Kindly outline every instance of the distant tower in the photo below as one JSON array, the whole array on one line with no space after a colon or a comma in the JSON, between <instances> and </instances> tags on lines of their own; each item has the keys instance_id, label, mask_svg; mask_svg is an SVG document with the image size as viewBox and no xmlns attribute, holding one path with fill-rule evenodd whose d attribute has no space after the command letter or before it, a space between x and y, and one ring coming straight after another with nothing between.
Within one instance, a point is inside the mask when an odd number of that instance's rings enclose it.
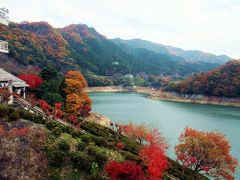
<instances>
[{"instance_id":1,"label":"distant tower","mask_svg":"<svg viewBox=\"0 0 240 180\"><path fill-rule=\"evenodd\" d=\"M0 8L0 24L2 24L8 26L9 20L8 16L7 15L9 12L10 11L4 8ZM6 41L4 41L0 39L0 53L9 53L8 46L8 42Z\"/></svg>"}]
</instances>

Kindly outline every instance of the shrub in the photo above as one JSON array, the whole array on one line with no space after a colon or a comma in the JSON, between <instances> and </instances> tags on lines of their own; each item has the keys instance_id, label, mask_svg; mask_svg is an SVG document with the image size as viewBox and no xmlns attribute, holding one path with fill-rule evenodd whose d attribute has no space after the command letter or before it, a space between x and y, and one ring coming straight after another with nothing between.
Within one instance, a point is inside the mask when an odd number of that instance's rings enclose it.
<instances>
[{"instance_id":1,"label":"shrub","mask_svg":"<svg viewBox=\"0 0 240 180\"><path fill-rule=\"evenodd\" d=\"M131 153L127 151L120 150L120 152L126 160L134 161L141 162L141 160L138 156Z\"/></svg>"},{"instance_id":2,"label":"shrub","mask_svg":"<svg viewBox=\"0 0 240 180\"><path fill-rule=\"evenodd\" d=\"M94 161L91 165L91 175L94 177L96 177L98 172L99 172L99 167L97 163L95 162Z\"/></svg>"},{"instance_id":3,"label":"shrub","mask_svg":"<svg viewBox=\"0 0 240 180\"><path fill-rule=\"evenodd\" d=\"M57 126L55 122L50 121L46 123L46 127L50 130L52 130Z\"/></svg>"},{"instance_id":4,"label":"shrub","mask_svg":"<svg viewBox=\"0 0 240 180\"><path fill-rule=\"evenodd\" d=\"M104 166L104 165L108 160L108 159L107 155L103 152L98 151L97 153L96 151L96 154L94 156L97 163L102 167Z\"/></svg>"},{"instance_id":5,"label":"shrub","mask_svg":"<svg viewBox=\"0 0 240 180\"><path fill-rule=\"evenodd\" d=\"M92 142L92 136L88 134L85 134L80 137L83 142L88 143Z\"/></svg>"},{"instance_id":6,"label":"shrub","mask_svg":"<svg viewBox=\"0 0 240 180\"><path fill-rule=\"evenodd\" d=\"M7 107L3 106L0 106L0 117L4 118L5 117L7 116L9 112Z\"/></svg>"},{"instance_id":7,"label":"shrub","mask_svg":"<svg viewBox=\"0 0 240 180\"><path fill-rule=\"evenodd\" d=\"M71 133L72 137L76 138L77 137L78 138L82 136L83 135L82 132L78 131L74 130L76 131L72 131Z\"/></svg>"},{"instance_id":8,"label":"shrub","mask_svg":"<svg viewBox=\"0 0 240 180\"><path fill-rule=\"evenodd\" d=\"M98 150L103 153L108 157L108 161L109 160L120 162L123 162L125 160L122 154L117 150L115 150L103 147L98 147Z\"/></svg>"},{"instance_id":9,"label":"shrub","mask_svg":"<svg viewBox=\"0 0 240 180\"><path fill-rule=\"evenodd\" d=\"M69 143L65 140L62 140L58 145L60 150L65 151L65 152L69 151L70 147Z\"/></svg>"},{"instance_id":10,"label":"shrub","mask_svg":"<svg viewBox=\"0 0 240 180\"><path fill-rule=\"evenodd\" d=\"M62 134L61 128L57 127L55 127L53 131L53 134L56 136L60 136L61 132Z\"/></svg>"},{"instance_id":11,"label":"shrub","mask_svg":"<svg viewBox=\"0 0 240 180\"><path fill-rule=\"evenodd\" d=\"M86 145L84 142L80 141L79 141L77 145L77 148L79 151L83 151L85 149Z\"/></svg>"},{"instance_id":12,"label":"shrub","mask_svg":"<svg viewBox=\"0 0 240 180\"><path fill-rule=\"evenodd\" d=\"M146 180L146 178L143 172L142 167L136 164L137 163L132 161L128 161L121 163L119 163L114 161L109 161L105 167L105 170L110 178L116 180L120 179L133 180L137 179L138 180Z\"/></svg>"},{"instance_id":13,"label":"shrub","mask_svg":"<svg viewBox=\"0 0 240 180\"><path fill-rule=\"evenodd\" d=\"M75 168L86 171L86 172L90 172L92 163L94 162L94 159L90 156L84 153L85 152L77 151L79 152L72 153L71 158L72 161Z\"/></svg>"},{"instance_id":14,"label":"shrub","mask_svg":"<svg viewBox=\"0 0 240 180\"><path fill-rule=\"evenodd\" d=\"M20 110L19 112L18 110L20 117L21 115L21 118L28 120L33 121L34 118L32 117L35 116L31 113L24 110Z\"/></svg>"},{"instance_id":15,"label":"shrub","mask_svg":"<svg viewBox=\"0 0 240 180\"><path fill-rule=\"evenodd\" d=\"M35 123L45 124L45 120L40 116L33 115L32 117L32 121Z\"/></svg>"},{"instance_id":16,"label":"shrub","mask_svg":"<svg viewBox=\"0 0 240 180\"><path fill-rule=\"evenodd\" d=\"M15 121L20 119L19 113L16 111L12 112L8 117L8 121Z\"/></svg>"},{"instance_id":17,"label":"shrub","mask_svg":"<svg viewBox=\"0 0 240 180\"><path fill-rule=\"evenodd\" d=\"M93 138L96 145L101 146L105 146L103 147L107 146L108 143L105 138L101 137L94 136L94 138Z\"/></svg>"},{"instance_id":18,"label":"shrub","mask_svg":"<svg viewBox=\"0 0 240 180\"><path fill-rule=\"evenodd\" d=\"M8 115L9 115L14 112L15 112L15 108L11 107L8 107Z\"/></svg>"},{"instance_id":19,"label":"shrub","mask_svg":"<svg viewBox=\"0 0 240 180\"><path fill-rule=\"evenodd\" d=\"M59 167L63 165L64 163L64 158L66 157L66 153L65 152L54 149L50 149L52 150L49 150L47 154L48 154L48 158L50 162L51 165L54 166Z\"/></svg>"},{"instance_id":20,"label":"shrub","mask_svg":"<svg viewBox=\"0 0 240 180\"><path fill-rule=\"evenodd\" d=\"M122 142L118 142L116 145L117 148L121 150L122 148L123 150L125 146Z\"/></svg>"},{"instance_id":21,"label":"shrub","mask_svg":"<svg viewBox=\"0 0 240 180\"><path fill-rule=\"evenodd\" d=\"M137 154L141 146L141 144L134 140L126 138L125 136L122 140L122 143L126 144L125 145L125 149L133 153Z\"/></svg>"},{"instance_id":22,"label":"shrub","mask_svg":"<svg viewBox=\"0 0 240 180\"><path fill-rule=\"evenodd\" d=\"M44 94L42 98L48 103L53 106L56 104L54 103L60 103L58 102L62 103L63 101L63 99L61 95L57 93L53 93L47 92L48 93Z\"/></svg>"},{"instance_id":23,"label":"shrub","mask_svg":"<svg viewBox=\"0 0 240 180\"><path fill-rule=\"evenodd\" d=\"M102 152L99 148L99 147L93 145L89 145L87 150L88 154L95 158L96 162L100 165L103 166L106 162L108 159L108 158L105 152Z\"/></svg>"},{"instance_id":24,"label":"shrub","mask_svg":"<svg viewBox=\"0 0 240 180\"><path fill-rule=\"evenodd\" d=\"M89 145L87 149L88 154L92 156L94 156L98 151L97 146L91 145Z\"/></svg>"}]
</instances>

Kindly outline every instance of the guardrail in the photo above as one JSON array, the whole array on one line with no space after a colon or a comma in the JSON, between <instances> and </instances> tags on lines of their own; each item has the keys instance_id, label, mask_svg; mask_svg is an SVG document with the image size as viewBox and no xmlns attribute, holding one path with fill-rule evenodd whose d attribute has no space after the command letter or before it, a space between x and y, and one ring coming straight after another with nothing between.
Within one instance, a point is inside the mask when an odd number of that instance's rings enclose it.
<instances>
[{"instance_id":1,"label":"guardrail","mask_svg":"<svg viewBox=\"0 0 240 180\"><path fill-rule=\"evenodd\" d=\"M45 119L51 120L59 123L65 126L68 126L74 129L77 129L74 126L66 122L61 119L54 117L52 117L47 114L40 108L36 106L34 106L29 102L24 99L21 98L15 95L14 98L14 103L15 103L20 106L24 109L26 109L26 110L34 112L36 114L41 116Z\"/></svg>"}]
</instances>

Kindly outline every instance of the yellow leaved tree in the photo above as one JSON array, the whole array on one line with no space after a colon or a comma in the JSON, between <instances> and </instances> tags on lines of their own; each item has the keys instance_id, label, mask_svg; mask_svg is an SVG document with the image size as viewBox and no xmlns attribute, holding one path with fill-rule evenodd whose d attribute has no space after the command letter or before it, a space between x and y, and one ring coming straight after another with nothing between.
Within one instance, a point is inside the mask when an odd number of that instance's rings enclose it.
<instances>
[{"instance_id":1,"label":"yellow leaved tree","mask_svg":"<svg viewBox=\"0 0 240 180\"><path fill-rule=\"evenodd\" d=\"M77 115L85 116L89 115L89 113L91 110L91 104L92 102L87 93L84 91L87 86L87 83L83 75L78 71L68 71L66 75L65 76L65 86L64 91L66 95L65 104L67 113L68 112Z\"/></svg>"}]
</instances>

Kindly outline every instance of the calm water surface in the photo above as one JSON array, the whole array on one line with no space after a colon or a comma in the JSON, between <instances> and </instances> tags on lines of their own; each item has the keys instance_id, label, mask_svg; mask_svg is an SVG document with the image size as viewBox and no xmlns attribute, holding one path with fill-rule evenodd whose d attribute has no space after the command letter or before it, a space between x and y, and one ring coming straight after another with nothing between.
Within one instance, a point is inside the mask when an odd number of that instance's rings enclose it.
<instances>
[{"instance_id":1,"label":"calm water surface","mask_svg":"<svg viewBox=\"0 0 240 180\"><path fill-rule=\"evenodd\" d=\"M186 103L178 103L154 100L146 98L146 95L133 93L91 93L90 95L93 101L93 111L102 113L107 116L115 122L122 123L132 122L139 124L144 123L149 126L158 128L165 137L170 147L168 151L168 155L173 158L175 158L174 151L174 147L178 142L178 138L181 132L183 132L185 127L188 126L202 130L211 131L215 130L224 133L230 141L232 145L232 153L240 162L240 108L227 107L208 105L202 105ZM239 168L236 174L236 179L240 179Z\"/></svg>"}]
</instances>

